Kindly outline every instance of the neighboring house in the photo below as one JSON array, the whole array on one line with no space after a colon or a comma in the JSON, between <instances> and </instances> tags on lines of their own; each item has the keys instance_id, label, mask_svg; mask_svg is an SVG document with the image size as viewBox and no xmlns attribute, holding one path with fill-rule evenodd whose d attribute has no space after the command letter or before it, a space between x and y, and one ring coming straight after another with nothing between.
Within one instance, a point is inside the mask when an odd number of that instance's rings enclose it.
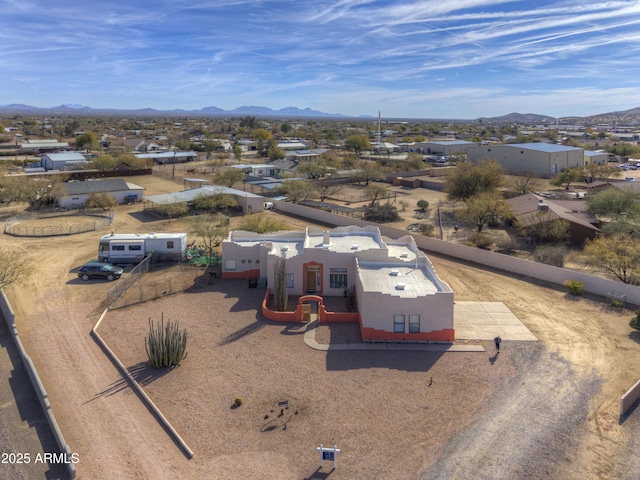
<instances>
[{"instance_id":1,"label":"neighboring house","mask_svg":"<svg viewBox=\"0 0 640 480\"><path fill-rule=\"evenodd\" d=\"M318 302L320 307L323 296L343 297L346 289L354 287L357 312L355 316L359 322L363 341L454 341L453 316L454 294L450 287L438 277L428 257L418 249L412 237L408 235L396 240L383 240L378 228L374 226L359 227L349 226L324 231L316 227L308 227L305 232L275 232L264 234L234 230L222 244L222 278L253 278L274 289L276 263L286 261L287 295L303 296L301 300Z\"/></svg>"},{"instance_id":2,"label":"neighboring house","mask_svg":"<svg viewBox=\"0 0 640 480\"><path fill-rule=\"evenodd\" d=\"M157 143L153 141L147 140L143 140L137 144L134 148L134 153L146 153L167 152L168 149Z\"/></svg>"},{"instance_id":3,"label":"neighboring house","mask_svg":"<svg viewBox=\"0 0 640 480\"><path fill-rule=\"evenodd\" d=\"M532 172L544 177L548 177L559 173L564 169L579 167L583 167L585 160L584 150L580 148L547 143L525 143L523 144L509 144L471 147L467 149L467 157L470 163L475 164L484 159L494 159L499 163L510 173L516 173Z\"/></svg>"},{"instance_id":4,"label":"neighboring house","mask_svg":"<svg viewBox=\"0 0 640 480\"><path fill-rule=\"evenodd\" d=\"M62 150L66 150L70 148L69 144L66 142L59 142L54 139L36 139L32 140L28 140L24 143L20 144L20 148L21 152L28 153L41 153L58 151Z\"/></svg>"},{"instance_id":5,"label":"neighboring house","mask_svg":"<svg viewBox=\"0 0 640 480\"><path fill-rule=\"evenodd\" d=\"M155 208L156 205L161 205L185 203L191 203L197 196L202 195L208 196L222 194L233 195L237 200L239 209L243 212L248 214L262 211L264 208L264 202L268 200L263 196L231 188L219 186L201 186L203 187L193 188L172 193L149 196L144 197L146 209L148 204L150 208Z\"/></svg>"},{"instance_id":6,"label":"neighboring house","mask_svg":"<svg viewBox=\"0 0 640 480\"><path fill-rule=\"evenodd\" d=\"M233 168L239 169L245 172L249 176L257 178L272 177L277 177L278 173L278 169L276 166L269 164L240 164L238 165L233 165Z\"/></svg>"},{"instance_id":7,"label":"neighboring house","mask_svg":"<svg viewBox=\"0 0 640 480\"><path fill-rule=\"evenodd\" d=\"M595 215L587 212L587 203L583 200L568 200L552 199L530 193L505 200L506 203L512 206L515 220L522 228L559 219L568 220L570 227L570 242L578 246L583 245L586 239L593 239L600 231L597 226L599 222Z\"/></svg>"},{"instance_id":8,"label":"neighboring house","mask_svg":"<svg viewBox=\"0 0 640 480\"><path fill-rule=\"evenodd\" d=\"M146 153L142 154L140 153L133 153L137 158L146 159L152 159L155 163L160 164L185 163L197 160L198 156L196 152L190 151L175 152L167 151L169 152Z\"/></svg>"},{"instance_id":9,"label":"neighboring house","mask_svg":"<svg viewBox=\"0 0 640 480\"><path fill-rule=\"evenodd\" d=\"M47 170L68 170L77 169L87 163L87 159L81 154L77 152L66 152L62 153L50 153L46 154L41 157L41 166Z\"/></svg>"},{"instance_id":10,"label":"neighboring house","mask_svg":"<svg viewBox=\"0 0 640 480\"><path fill-rule=\"evenodd\" d=\"M283 141L285 142L280 142L276 145L280 148L286 151L304 150L308 148L306 144L299 141Z\"/></svg>"},{"instance_id":11,"label":"neighboring house","mask_svg":"<svg viewBox=\"0 0 640 480\"><path fill-rule=\"evenodd\" d=\"M91 193L100 194L107 193L119 204L139 201L142 199L144 188L135 184L127 182L121 178L114 179L79 181L73 181L64 183L65 193L56 198L58 205L63 208L67 208L71 209L83 207Z\"/></svg>"},{"instance_id":12,"label":"neighboring house","mask_svg":"<svg viewBox=\"0 0 640 480\"><path fill-rule=\"evenodd\" d=\"M297 150L293 152L287 152L286 158L292 158L297 161L310 160L317 160L320 156L328 151L328 149L320 148L319 149L301 150Z\"/></svg>"},{"instance_id":13,"label":"neighboring house","mask_svg":"<svg viewBox=\"0 0 640 480\"><path fill-rule=\"evenodd\" d=\"M466 154L470 147L474 147L478 144L474 142L459 140L453 140L451 141L421 142L415 142L413 146L413 151L425 154L438 154L442 155L459 154Z\"/></svg>"}]
</instances>

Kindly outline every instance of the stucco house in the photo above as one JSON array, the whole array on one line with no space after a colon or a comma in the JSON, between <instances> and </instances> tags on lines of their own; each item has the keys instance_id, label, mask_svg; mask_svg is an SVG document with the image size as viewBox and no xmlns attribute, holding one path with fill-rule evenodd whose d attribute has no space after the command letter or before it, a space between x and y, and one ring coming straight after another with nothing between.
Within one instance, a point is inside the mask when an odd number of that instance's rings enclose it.
<instances>
[{"instance_id":1,"label":"stucco house","mask_svg":"<svg viewBox=\"0 0 640 480\"><path fill-rule=\"evenodd\" d=\"M343 321L358 321L363 341L453 341L455 336L453 319L454 295L450 287L439 278L427 256L419 250L410 235L396 240L383 240L378 228L373 226L360 227L350 226L326 230L308 226L305 232L284 231L261 234L244 231L232 231L222 244L222 278L252 278L271 289L275 283L275 271L278 263L285 260L287 292L291 296L300 296L300 302L317 302L320 322ZM323 316L322 298L326 296L342 297L348 288L354 288L357 312L347 319L335 320L329 315ZM281 314L262 308L266 316ZM291 316L291 322L299 318Z\"/></svg>"},{"instance_id":2,"label":"stucco house","mask_svg":"<svg viewBox=\"0 0 640 480\"><path fill-rule=\"evenodd\" d=\"M122 178L114 178L114 179L79 181L72 181L64 184L64 190L66 191L55 199L60 207L70 209L83 207L88 198L92 193L97 194L107 193L119 204L138 201L142 199L144 188L135 184L127 182Z\"/></svg>"}]
</instances>

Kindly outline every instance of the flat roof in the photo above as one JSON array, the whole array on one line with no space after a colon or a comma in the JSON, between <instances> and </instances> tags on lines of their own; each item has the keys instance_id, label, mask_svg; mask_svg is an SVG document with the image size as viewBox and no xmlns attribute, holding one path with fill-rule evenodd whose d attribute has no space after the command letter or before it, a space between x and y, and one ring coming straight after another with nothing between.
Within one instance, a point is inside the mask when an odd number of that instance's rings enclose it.
<instances>
[{"instance_id":1,"label":"flat roof","mask_svg":"<svg viewBox=\"0 0 640 480\"><path fill-rule=\"evenodd\" d=\"M508 147L525 149L549 153L555 153L559 152L570 151L583 150L583 149L575 147L568 146L549 143L537 142L535 143L509 144L502 145Z\"/></svg>"},{"instance_id":2,"label":"flat roof","mask_svg":"<svg viewBox=\"0 0 640 480\"><path fill-rule=\"evenodd\" d=\"M364 291L369 292L379 292L403 298L415 298L438 293L439 289L426 272L421 265L416 266L398 266L386 264L372 263L363 263L359 263L360 276ZM398 285L403 285L403 288L398 288Z\"/></svg>"},{"instance_id":3,"label":"flat roof","mask_svg":"<svg viewBox=\"0 0 640 480\"><path fill-rule=\"evenodd\" d=\"M160 204L182 203L192 201L200 194L206 195L227 194L236 196L250 198L263 196L222 186L204 186L200 187L166 194L147 196L144 199L153 203Z\"/></svg>"}]
</instances>

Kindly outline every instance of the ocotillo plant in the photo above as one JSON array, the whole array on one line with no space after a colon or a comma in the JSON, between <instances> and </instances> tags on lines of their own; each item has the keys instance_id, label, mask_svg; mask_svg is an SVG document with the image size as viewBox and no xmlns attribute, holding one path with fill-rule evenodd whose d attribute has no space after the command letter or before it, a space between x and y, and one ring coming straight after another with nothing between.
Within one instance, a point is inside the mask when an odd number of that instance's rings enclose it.
<instances>
[{"instance_id":1,"label":"ocotillo plant","mask_svg":"<svg viewBox=\"0 0 640 480\"><path fill-rule=\"evenodd\" d=\"M165 328L163 315L162 313L161 322L159 325L155 326L153 321L149 317L149 334L145 341L145 348L151 365L155 368L178 366L182 360L186 358L187 354L186 350L187 336L187 332L185 328L181 333L179 330L179 322L172 323L169 319Z\"/></svg>"}]
</instances>

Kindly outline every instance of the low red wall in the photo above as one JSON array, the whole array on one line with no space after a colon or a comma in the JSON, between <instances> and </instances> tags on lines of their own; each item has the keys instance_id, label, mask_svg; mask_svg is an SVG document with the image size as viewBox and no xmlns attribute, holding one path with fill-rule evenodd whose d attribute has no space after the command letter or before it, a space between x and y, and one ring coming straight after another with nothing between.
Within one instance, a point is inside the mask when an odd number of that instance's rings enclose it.
<instances>
[{"instance_id":1,"label":"low red wall","mask_svg":"<svg viewBox=\"0 0 640 480\"><path fill-rule=\"evenodd\" d=\"M262 314L268 319L273 321L291 323L301 323L302 319L301 306L295 311L276 311L268 308L268 301L270 297L270 290L271 289L267 288L265 296L262 302Z\"/></svg>"},{"instance_id":2,"label":"low red wall","mask_svg":"<svg viewBox=\"0 0 640 480\"><path fill-rule=\"evenodd\" d=\"M222 273L222 278L235 279L245 279L256 278L256 279L260 277L260 272L259 268L254 270L248 270L240 272L231 272L227 271Z\"/></svg>"},{"instance_id":3,"label":"low red wall","mask_svg":"<svg viewBox=\"0 0 640 480\"><path fill-rule=\"evenodd\" d=\"M397 333L389 332L368 327L361 327L361 333L363 341L421 341L444 342L453 342L455 339L455 334L454 329L447 329L428 332L412 333Z\"/></svg>"},{"instance_id":4,"label":"low red wall","mask_svg":"<svg viewBox=\"0 0 640 480\"><path fill-rule=\"evenodd\" d=\"M324 315L320 316L319 323L360 323L360 317L357 312L324 312Z\"/></svg>"}]
</instances>

